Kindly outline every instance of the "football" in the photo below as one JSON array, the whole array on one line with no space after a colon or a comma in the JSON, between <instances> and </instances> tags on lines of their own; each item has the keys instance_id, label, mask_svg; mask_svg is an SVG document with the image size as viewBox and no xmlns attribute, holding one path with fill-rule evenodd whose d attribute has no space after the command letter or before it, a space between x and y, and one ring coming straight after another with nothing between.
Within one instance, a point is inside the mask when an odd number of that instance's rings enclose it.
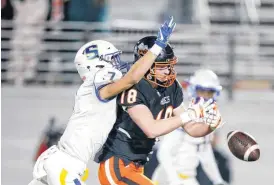
<instances>
[{"instance_id":1,"label":"football","mask_svg":"<svg viewBox=\"0 0 274 185\"><path fill-rule=\"evenodd\" d=\"M256 161L259 159L260 155L260 151L259 146L256 141L254 137L247 133L239 131L230 131L227 136L227 140L228 146L232 154L239 159L245 161Z\"/></svg>"}]
</instances>

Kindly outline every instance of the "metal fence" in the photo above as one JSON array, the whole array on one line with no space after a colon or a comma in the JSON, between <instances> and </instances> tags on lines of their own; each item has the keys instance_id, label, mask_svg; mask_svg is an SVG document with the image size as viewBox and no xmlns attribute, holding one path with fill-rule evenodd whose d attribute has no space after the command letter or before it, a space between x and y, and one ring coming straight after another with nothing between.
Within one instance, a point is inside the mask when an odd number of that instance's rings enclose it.
<instances>
[{"instance_id":1,"label":"metal fence","mask_svg":"<svg viewBox=\"0 0 274 185\"><path fill-rule=\"evenodd\" d=\"M112 42L115 46L123 51L123 60L128 61L132 61L133 57L132 53L134 44L141 38L148 35L156 35L159 25L153 22L127 21L117 21L106 24L101 24L97 23L89 24L81 22L63 22L56 24L49 22L39 25L24 25L13 22L5 21L1 21L1 62L2 66L1 71L2 83L7 84L17 84L21 85L30 84L57 85L72 84L79 83L80 79L74 66L73 60L77 50L85 43L91 40L98 39L102 39ZM248 79L266 81L270 83L274 81L274 27L268 26L258 26L238 25L201 27L200 25L178 25L175 32L171 38L171 43L174 47L175 52L179 59L177 67L178 77L181 80L188 77L197 69L203 67L207 67L213 70L220 76L222 84L231 92L238 80L246 80Z\"/></svg>"}]
</instances>

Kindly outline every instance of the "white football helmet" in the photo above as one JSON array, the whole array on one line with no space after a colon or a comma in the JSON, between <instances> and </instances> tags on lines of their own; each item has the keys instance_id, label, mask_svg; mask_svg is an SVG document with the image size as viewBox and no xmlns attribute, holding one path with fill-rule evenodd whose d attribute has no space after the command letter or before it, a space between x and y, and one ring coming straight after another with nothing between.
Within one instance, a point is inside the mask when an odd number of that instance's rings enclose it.
<instances>
[{"instance_id":1,"label":"white football helmet","mask_svg":"<svg viewBox=\"0 0 274 185\"><path fill-rule=\"evenodd\" d=\"M221 90L222 90L222 85L221 87L220 82L218 76L211 70L207 69L200 69L196 71L195 71L194 75L190 77L189 82L188 80L189 86L188 91L191 97L196 97L196 90L200 89L205 90L211 90L215 92L214 98L215 98L219 95Z\"/></svg>"},{"instance_id":2,"label":"white football helmet","mask_svg":"<svg viewBox=\"0 0 274 185\"><path fill-rule=\"evenodd\" d=\"M126 63L121 62L120 57L122 51L118 50L114 45L106 41L100 40L95 40L90 42L89 42L82 46L78 51L75 58L74 62L77 70L82 80L85 80L87 76L94 75L95 75L97 71L105 67L110 67L118 69L116 70L121 70L126 67Z\"/></svg>"}]
</instances>

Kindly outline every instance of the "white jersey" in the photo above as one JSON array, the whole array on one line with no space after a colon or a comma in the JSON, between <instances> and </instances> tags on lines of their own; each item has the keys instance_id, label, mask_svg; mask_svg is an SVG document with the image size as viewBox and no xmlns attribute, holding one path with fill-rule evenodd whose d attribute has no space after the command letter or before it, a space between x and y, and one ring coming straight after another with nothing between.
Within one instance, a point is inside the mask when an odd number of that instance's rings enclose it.
<instances>
[{"instance_id":1,"label":"white jersey","mask_svg":"<svg viewBox=\"0 0 274 185\"><path fill-rule=\"evenodd\" d=\"M87 164L89 160L94 158L95 155L100 149L103 145L107 137L115 122L116 118L116 97L114 97L109 100L102 100L99 96L98 90L107 84L111 83L113 81L120 79L122 76L121 72L113 68L107 68L105 67L98 71L95 76L88 77L80 87L77 92L75 96L75 104L72 116L70 118L67 126L64 133L61 138L58 144L60 149L65 152L72 156L77 158Z\"/></svg>"},{"instance_id":2,"label":"white jersey","mask_svg":"<svg viewBox=\"0 0 274 185\"><path fill-rule=\"evenodd\" d=\"M196 169L200 162L211 180L218 183L223 182L216 163L213 153L210 141L212 137L212 134L208 135L204 137L196 138L190 136L186 133L180 128L166 135L165 135L159 146L157 156L161 165L165 170L167 174L168 180L171 182L176 180L180 176L188 177L187 179L195 178L196 174ZM188 183L191 184L197 184L195 183ZM184 183L187 184L187 182Z\"/></svg>"}]
</instances>

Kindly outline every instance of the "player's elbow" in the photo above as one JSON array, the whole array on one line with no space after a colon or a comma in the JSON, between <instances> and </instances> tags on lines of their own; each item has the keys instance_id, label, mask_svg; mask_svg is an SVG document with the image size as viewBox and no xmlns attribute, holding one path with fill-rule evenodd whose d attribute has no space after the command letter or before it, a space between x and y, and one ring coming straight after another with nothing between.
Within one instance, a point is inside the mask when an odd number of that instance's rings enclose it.
<instances>
[{"instance_id":1,"label":"player's elbow","mask_svg":"<svg viewBox=\"0 0 274 185\"><path fill-rule=\"evenodd\" d=\"M156 133L151 126L146 125L146 126L141 125L140 127L143 132L147 137L153 139L151 138L156 138L157 137Z\"/></svg>"},{"instance_id":2,"label":"player's elbow","mask_svg":"<svg viewBox=\"0 0 274 185\"><path fill-rule=\"evenodd\" d=\"M147 137L152 139L157 137L158 136L156 130L151 127L145 127L147 128L143 129L144 134L145 133Z\"/></svg>"},{"instance_id":3,"label":"player's elbow","mask_svg":"<svg viewBox=\"0 0 274 185\"><path fill-rule=\"evenodd\" d=\"M148 138L152 139L157 137L156 133L155 133L152 131L148 131L144 132Z\"/></svg>"},{"instance_id":4,"label":"player's elbow","mask_svg":"<svg viewBox=\"0 0 274 185\"><path fill-rule=\"evenodd\" d=\"M144 133L145 133L147 137L152 139L157 137L161 135L161 134L157 128L158 127L154 127L152 124L150 128L149 126Z\"/></svg>"}]
</instances>

